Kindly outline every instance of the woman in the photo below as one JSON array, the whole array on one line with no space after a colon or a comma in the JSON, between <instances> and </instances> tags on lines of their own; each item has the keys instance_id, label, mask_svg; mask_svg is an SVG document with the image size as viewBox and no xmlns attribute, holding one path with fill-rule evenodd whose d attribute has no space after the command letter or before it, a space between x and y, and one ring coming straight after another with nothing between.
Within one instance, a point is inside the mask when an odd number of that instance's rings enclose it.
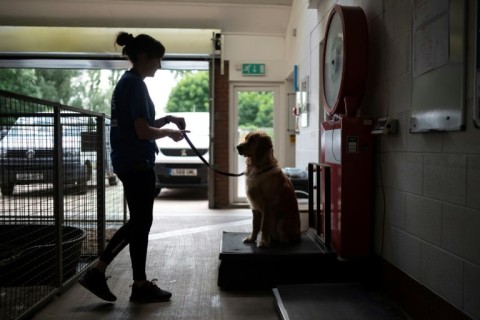
<instances>
[{"instance_id":1,"label":"woman","mask_svg":"<svg viewBox=\"0 0 480 320\"><path fill-rule=\"evenodd\" d=\"M155 109L145 84L143 80L147 77L153 77L156 71L160 68L161 60L165 53L165 48L160 42L147 35L141 34L136 37L122 31L116 38L116 44L123 46L122 54L128 57L133 66L130 70L126 71L118 82L114 90L111 106L111 132L110 136L112 149L111 157L114 170L123 184L124 192L130 212L130 220L116 232L104 251L91 269L87 271L83 277L78 280L80 284L102 299L115 302L116 298L111 292L106 282L105 271L107 267L122 249L128 244L130 252L133 274L133 282L130 300L136 302L154 302L169 301L171 293L157 287L155 283L156 279L148 282L145 269L148 243L148 237L153 218L153 206L155 194L155 182L154 161L158 151L155 140L166 137L178 141L182 139L185 126L185 119L179 117L167 116L155 120ZM170 122L175 123L180 130L159 129Z\"/></svg>"}]
</instances>

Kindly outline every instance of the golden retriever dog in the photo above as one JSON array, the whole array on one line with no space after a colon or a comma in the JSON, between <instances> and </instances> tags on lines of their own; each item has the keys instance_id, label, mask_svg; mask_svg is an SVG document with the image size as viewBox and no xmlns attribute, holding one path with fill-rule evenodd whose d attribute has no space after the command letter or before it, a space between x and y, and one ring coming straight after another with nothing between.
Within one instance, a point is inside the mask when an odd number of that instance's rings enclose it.
<instances>
[{"instance_id":1,"label":"golden retriever dog","mask_svg":"<svg viewBox=\"0 0 480 320\"><path fill-rule=\"evenodd\" d=\"M253 229L251 235L242 240L246 243L255 243L258 235L261 231L261 236L260 240L257 244L258 247L269 247L272 241L287 242L299 241L301 235L300 226L300 218L297 199L292 183L285 175L277 164L277 160L274 156L273 149L272 140L266 133L260 132L249 132L244 141L237 146L238 153L246 158L246 168L245 172L246 180L246 192L253 214Z\"/></svg>"}]
</instances>

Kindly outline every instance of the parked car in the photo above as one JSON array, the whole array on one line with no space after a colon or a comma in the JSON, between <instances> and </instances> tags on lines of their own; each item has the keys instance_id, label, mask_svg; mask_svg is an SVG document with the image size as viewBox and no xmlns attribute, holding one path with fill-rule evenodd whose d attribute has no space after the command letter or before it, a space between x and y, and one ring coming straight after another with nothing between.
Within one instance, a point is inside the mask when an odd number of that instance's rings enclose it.
<instances>
[{"instance_id":1,"label":"parked car","mask_svg":"<svg viewBox=\"0 0 480 320\"><path fill-rule=\"evenodd\" d=\"M53 118L51 114L45 115L40 114L33 116L19 117L6 135L0 142L0 187L2 195L12 195L15 185L25 185L39 183L52 183L54 179L54 133ZM96 160L96 152L82 150L81 139L81 132L87 130L87 117L69 117L62 114L62 132L63 154L62 159L64 174L64 184L74 184L82 191L86 190L87 183L92 177L93 165ZM109 151L105 167L109 168Z\"/></svg>"},{"instance_id":2,"label":"parked car","mask_svg":"<svg viewBox=\"0 0 480 320\"><path fill-rule=\"evenodd\" d=\"M0 140L1 140L7 135L8 131L8 129L4 128L1 126L0 127Z\"/></svg>"},{"instance_id":3,"label":"parked car","mask_svg":"<svg viewBox=\"0 0 480 320\"><path fill-rule=\"evenodd\" d=\"M208 168L194 152L184 139L178 142L166 138L157 140L157 144L159 151L155 161L156 183L156 195L160 194L162 188L208 188ZM209 145L210 141L209 130L209 112L186 112L184 113L168 113L172 116L184 117L187 125L186 129L191 131L187 134L190 140L207 162L209 161ZM164 128L178 128L173 124L169 124Z\"/></svg>"}]
</instances>

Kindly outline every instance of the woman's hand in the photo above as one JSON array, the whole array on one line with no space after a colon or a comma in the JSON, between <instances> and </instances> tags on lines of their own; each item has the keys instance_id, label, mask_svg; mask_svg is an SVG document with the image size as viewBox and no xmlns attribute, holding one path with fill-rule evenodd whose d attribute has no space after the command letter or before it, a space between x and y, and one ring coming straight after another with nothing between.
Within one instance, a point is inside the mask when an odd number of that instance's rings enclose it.
<instances>
[{"instance_id":1,"label":"woman's hand","mask_svg":"<svg viewBox=\"0 0 480 320\"><path fill-rule=\"evenodd\" d=\"M177 125L177 127L181 130L185 130L186 126L186 123L184 118L182 117L177 117L169 115L169 121Z\"/></svg>"},{"instance_id":2,"label":"woman's hand","mask_svg":"<svg viewBox=\"0 0 480 320\"><path fill-rule=\"evenodd\" d=\"M183 134L190 132L185 130L165 129L161 129L154 127L149 126L148 122L143 118L137 118L135 121L135 130L137 135L139 139L146 140L156 140L161 138L168 137L175 141L179 141L183 139ZM179 119L184 119L182 118L176 118Z\"/></svg>"},{"instance_id":3,"label":"woman's hand","mask_svg":"<svg viewBox=\"0 0 480 320\"><path fill-rule=\"evenodd\" d=\"M163 130L168 130L168 137L169 137L176 142L177 142L183 139L184 137L184 133L188 133L191 131L183 130L177 130L169 129L165 129Z\"/></svg>"}]
</instances>

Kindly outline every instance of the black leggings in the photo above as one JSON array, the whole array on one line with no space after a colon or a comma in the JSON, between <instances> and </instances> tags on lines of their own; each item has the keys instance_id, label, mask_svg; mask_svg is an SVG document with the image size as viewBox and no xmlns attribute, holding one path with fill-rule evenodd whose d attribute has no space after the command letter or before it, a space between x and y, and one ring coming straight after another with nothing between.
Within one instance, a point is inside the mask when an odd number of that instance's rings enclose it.
<instances>
[{"instance_id":1,"label":"black leggings","mask_svg":"<svg viewBox=\"0 0 480 320\"><path fill-rule=\"evenodd\" d=\"M139 281L146 280L146 262L148 243L148 238L153 219L153 206L155 195L155 173L153 169L135 172L118 176L123 184L124 191L130 214L130 218L128 222L116 231L105 250L100 256L100 260L108 264L112 261L125 246L129 244L130 254L133 272L133 281Z\"/></svg>"}]
</instances>

